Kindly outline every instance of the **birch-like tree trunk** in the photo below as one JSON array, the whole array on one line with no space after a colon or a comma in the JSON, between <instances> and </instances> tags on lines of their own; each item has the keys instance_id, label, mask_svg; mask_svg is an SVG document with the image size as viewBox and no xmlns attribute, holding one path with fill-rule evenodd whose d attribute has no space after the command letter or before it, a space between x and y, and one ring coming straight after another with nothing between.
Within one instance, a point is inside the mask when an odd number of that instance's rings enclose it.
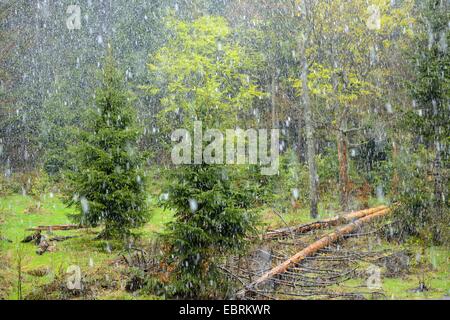
<instances>
[{"instance_id":1,"label":"birch-like tree trunk","mask_svg":"<svg viewBox=\"0 0 450 320\"><path fill-rule=\"evenodd\" d=\"M345 125L346 119L344 114L344 118L342 121L341 126L338 130L337 139L338 154L339 172L339 183L340 205L342 211L347 211L349 207L349 188L348 165L348 143L346 134L345 129L346 131Z\"/></svg>"},{"instance_id":2,"label":"birch-like tree trunk","mask_svg":"<svg viewBox=\"0 0 450 320\"><path fill-rule=\"evenodd\" d=\"M272 123L272 127L273 129L277 129L279 125L278 124L278 118L276 106L276 102L277 84L277 80L275 72L275 70L272 75L270 92L271 90L271 103Z\"/></svg>"},{"instance_id":3,"label":"birch-like tree trunk","mask_svg":"<svg viewBox=\"0 0 450 320\"><path fill-rule=\"evenodd\" d=\"M313 123L311 105L308 86L308 79L309 67L305 52L306 39L302 39L300 46L301 68L302 96L303 110L303 114L305 126L305 132L307 148L307 160L309 172L309 186L310 214L312 218L316 218L318 215L318 177L315 158L316 153L315 148L314 128Z\"/></svg>"}]
</instances>

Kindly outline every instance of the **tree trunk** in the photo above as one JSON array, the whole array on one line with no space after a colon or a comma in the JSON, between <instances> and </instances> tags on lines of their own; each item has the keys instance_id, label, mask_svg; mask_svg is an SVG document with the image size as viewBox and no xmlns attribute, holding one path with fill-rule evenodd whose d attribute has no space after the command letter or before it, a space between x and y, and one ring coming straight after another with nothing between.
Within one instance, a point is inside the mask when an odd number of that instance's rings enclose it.
<instances>
[{"instance_id":1,"label":"tree trunk","mask_svg":"<svg viewBox=\"0 0 450 320\"><path fill-rule=\"evenodd\" d=\"M398 194L399 177L398 172L395 165L397 161L399 153L398 145L394 140L392 143L392 161L394 164L394 169L391 186L392 189L391 192L394 196Z\"/></svg>"},{"instance_id":2,"label":"tree trunk","mask_svg":"<svg viewBox=\"0 0 450 320\"><path fill-rule=\"evenodd\" d=\"M265 240L270 240L284 238L294 234L304 233L319 229L328 228L332 226L336 226L344 223L348 223L356 219L358 219L382 210L388 209L384 205L373 208L357 211L346 214L342 216L338 216L331 218L310 223L291 227L286 227L268 232L261 237Z\"/></svg>"},{"instance_id":3,"label":"tree trunk","mask_svg":"<svg viewBox=\"0 0 450 320\"><path fill-rule=\"evenodd\" d=\"M68 230L81 229L84 227L80 225L70 224L66 224L64 225L57 225L39 226L26 229L28 231L51 231Z\"/></svg>"},{"instance_id":4,"label":"tree trunk","mask_svg":"<svg viewBox=\"0 0 450 320\"><path fill-rule=\"evenodd\" d=\"M274 71L272 76L271 83L271 90L270 88L271 94L271 101L272 121L272 127L273 129L277 129L278 127L278 117L276 107L276 97L277 85L277 81L276 76Z\"/></svg>"},{"instance_id":5,"label":"tree trunk","mask_svg":"<svg viewBox=\"0 0 450 320\"><path fill-rule=\"evenodd\" d=\"M435 141L435 153L436 153L433 166L434 176L434 190L435 204L435 208L438 214L441 214L443 206L444 200L443 180L442 171L441 149L441 145L439 141Z\"/></svg>"},{"instance_id":6,"label":"tree trunk","mask_svg":"<svg viewBox=\"0 0 450 320\"><path fill-rule=\"evenodd\" d=\"M349 188L350 186L348 174L348 143L346 133L345 131L346 127L346 112L344 111L340 127L338 131L337 138L338 155L339 169L339 183L340 201L341 211L348 211L349 201Z\"/></svg>"},{"instance_id":7,"label":"tree trunk","mask_svg":"<svg viewBox=\"0 0 450 320\"><path fill-rule=\"evenodd\" d=\"M336 98L334 108L338 120L337 135L337 140L339 175L338 183L340 207L342 211L348 211L349 199L349 188L348 165L348 142L346 134L347 126L348 106L346 105L342 106ZM341 65L338 60L338 56L335 51L333 43L331 49L331 61L335 69ZM339 96L338 85L338 76L335 71L332 77L333 88L335 95Z\"/></svg>"},{"instance_id":8,"label":"tree trunk","mask_svg":"<svg viewBox=\"0 0 450 320\"><path fill-rule=\"evenodd\" d=\"M248 285L237 293L237 298L244 298L249 291L255 291L272 278L285 272L291 267L300 263L308 257L313 255L322 249L339 240L344 236L351 233L355 230L362 226L362 225L375 219L387 215L391 211L387 207L386 209L378 211L363 217L349 224L337 229L337 230L321 238L297 253L282 263L273 268Z\"/></svg>"},{"instance_id":9,"label":"tree trunk","mask_svg":"<svg viewBox=\"0 0 450 320\"><path fill-rule=\"evenodd\" d=\"M312 115L308 85L308 65L305 53L305 43L302 43L300 52L301 56L302 71L301 75L302 87L302 91L303 113L304 117L306 138L307 150L307 160L309 171L310 211L311 218L316 218L318 214L318 178L315 159L315 148L314 129L312 121Z\"/></svg>"}]
</instances>

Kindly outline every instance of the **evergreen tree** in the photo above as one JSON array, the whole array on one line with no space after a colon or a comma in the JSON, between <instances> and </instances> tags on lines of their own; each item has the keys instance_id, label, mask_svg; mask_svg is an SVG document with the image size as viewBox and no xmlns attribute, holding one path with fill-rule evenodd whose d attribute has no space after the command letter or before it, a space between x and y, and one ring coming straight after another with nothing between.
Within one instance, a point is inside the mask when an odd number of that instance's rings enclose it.
<instances>
[{"instance_id":1,"label":"evergreen tree","mask_svg":"<svg viewBox=\"0 0 450 320\"><path fill-rule=\"evenodd\" d=\"M154 85L148 88L153 95L160 95L163 108L160 114L160 130L168 136L178 125L192 132L195 120L202 121L203 128L233 128L238 118L238 112L251 106L253 98L261 95L248 75L256 59L231 39L230 29L224 18L205 16L190 23L169 18L168 25L173 34L168 43L155 54L153 63L148 66L152 72ZM231 254L243 249L247 235L254 230L255 218L250 209L254 199L251 185L240 185L236 178L237 170L227 170L224 165L202 163L193 165L185 164L174 167L169 179L170 183L167 189L168 198L163 205L175 211L175 219L169 226L168 242L170 247L169 262L174 268L171 278L171 285L166 287L168 295L180 297L203 297L220 296L228 284L218 275L217 262L225 253Z\"/></svg>"},{"instance_id":2,"label":"evergreen tree","mask_svg":"<svg viewBox=\"0 0 450 320\"><path fill-rule=\"evenodd\" d=\"M402 163L398 164L402 173L403 182L398 201L402 204L396 212L402 224L400 229L406 234L418 235L425 240L437 242L450 242L448 229L450 221L450 212L448 208L448 162L449 110L450 83L448 75L450 64L450 57L448 53L447 44L450 39L448 2L439 0L427 0L419 5L419 31L415 40L415 50L411 57L411 65L414 75L413 80L409 85L411 94L415 102L415 108L407 112L402 124L405 131L411 134L414 147L408 150L411 154L405 156Z\"/></svg>"},{"instance_id":3,"label":"evergreen tree","mask_svg":"<svg viewBox=\"0 0 450 320\"><path fill-rule=\"evenodd\" d=\"M31 146L30 142L34 140L35 133L33 125L27 125L27 116L36 119L40 117L22 103L23 97L27 97L31 92L19 87L22 80L24 71L20 67L22 63L21 59L16 58L25 54L29 45L32 41L29 35L30 29L28 25L24 25L20 28L15 25L15 16L18 10L21 12L23 21L27 21L33 13L31 9L32 5L28 2L21 0L6 1L0 2L0 43L1 47L0 54L0 168L6 170L6 175L8 178L12 172L19 171L24 171L32 169L35 164L35 146Z\"/></svg>"},{"instance_id":4,"label":"evergreen tree","mask_svg":"<svg viewBox=\"0 0 450 320\"><path fill-rule=\"evenodd\" d=\"M70 183L67 192L69 205L76 205L81 212L73 217L84 225L95 226L103 223L105 227L101 235L105 238L129 236L131 228L141 226L146 220L146 205L144 167L144 157L137 149L137 144L140 134L140 130L136 123L136 114L129 93L110 53L107 57L103 71L103 83L101 88L97 90L95 98L96 111L92 110L88 117L87 131L81 132L79 144L70 150L73 159L72 170L65 173Z\"/></svg>"},{"instance_id":5,"label":"evergreen tree","mask_svg":"<svg viewBox=\"0 0 450 320\"><path fill-rule=\"evenodd\" d=\"M256 217L250 208L254 205L254 198L249 185L244 182L240 185L233 176L235 172L227 170L224 166L203 165L187 165L181 166L173 172L170 185L167 189L169 197L164 203L166 207L175 211L175 220L169 224L169 232L166 236L171 248L171 257L169 261L175 265L174 277L167 293L172 296L196 298L203 297L222 296L228 287L228 283L221 277L217 266L221 258L226 254L238 253L245 248L247 235L254 230Z\"/></svg>"},{"instance_id":6,"label":"evergreen tree","mask_svg":"<svg viewBox=\"0 0 450 320\"><path fill-rule=\"evenodd\" d=\"M450 30L448 24L450 17L448 1L440 0L429 0L423 3L423 15L420 20L424 28L423 33L418 36L416 54L412 59L415 78L411 86L412 95L421 111L409 114L410 128L421 135L421 142L435 153L433 168L435 208L439 211L445 201L443 167L443 161L447 161L447 141L449 134L449 125L450 121L449 114L450 80L448 73L450 66L450 57L447 46L450 39Z\"/></svg>"}]
</instances>

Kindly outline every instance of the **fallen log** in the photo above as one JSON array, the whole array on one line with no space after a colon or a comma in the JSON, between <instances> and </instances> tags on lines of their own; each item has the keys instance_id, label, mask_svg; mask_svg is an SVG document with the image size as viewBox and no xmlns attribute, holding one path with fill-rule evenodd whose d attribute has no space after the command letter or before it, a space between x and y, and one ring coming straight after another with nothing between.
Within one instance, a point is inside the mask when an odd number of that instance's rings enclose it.
<instances>
[{"instance_id":1,"label":"fallen log","mask_svg":"<svg viewBox=\"0 0 450 320\"><path fill-rule=\"evenodd\" d=\"M297 226L281 228L276 230L270 231L263 235L263 240L269 240L288 237L291 233L303 233L332 226L335 226L353 221L354 219L358 219L376 212L387 209L388 208L384 205L373 208L366 209L349 213L342 216L338 216L331 218Z\"/></svg>"},{"instance_id":2,"label":"fallen log","mask_svg":"<svg viewBox=\"0 0 450 320\"><path fill-rule=\"evenodd\" d=\"M9 239L5 237L1 236L0 237L0 241L4 241L10 243L11 243L13 242Z\"/></svg>"},{"instance_id":3,"label":"fallen log","mask_svg":"<svg viewBox=\"0 0 450 320\"><path fill-rule=\"evenodd\" d=\"M36 254L41 255L45 253L48 249L50 246L50 245L47 240L43 240L39 243L38 248L36 251Z\"/></svg>"},{"instance_id":4,"label":"fallen log","mask_svg":"<svg viewBox=\"0 0 450 320\"><path fill-rule=\"evenodd\" d=\"M50 241L54 241L59 242L75 238L79 237L77 236L55 236L57 237L53 237L48 240Z\"/></svg>"},{"instance_id":5,"label":"fallen log","mask_svg":"<svg viewBox=\"0 0 450 320\"><path fill-rule=\"evenodd\" d=\"M37 230L34 234L26 236L21 242L24 243L28 243L33 241L36 245L39 244L40 241L42 236L40 230Z\"/></svg>"},{"instance_id":6,"label":"fallen log","mask_svg":"<svg viewBox=\"0 0 450 320\"><path fill-rule=\"evenodd\" d=\"M78 225L53 225L49 226L39 226L26 229L28 231L52 231L71 230L84 228L82 226Z\"/></svg>"},{"instance_id":7,"label":"fallen log","mask_svg":"<svg viewBox=\"0 0 450 320\"><path fill-rule=\"evenodd\" d=\"M386 215L391 211L387 208L365 216L351 223L337 229L335 232L331 233L315 242L300 251L290 258L264 274L253 282L249 284L243 289L237 293L237 298L244 298L248 292L257 290L258 286L263 284L274 276L284 273L291 267L305 259L305 258L314 254L321 249L322 249L335 242L347 234L351 233L365 223L376 218Z\"/></svg>"}]
</instances>

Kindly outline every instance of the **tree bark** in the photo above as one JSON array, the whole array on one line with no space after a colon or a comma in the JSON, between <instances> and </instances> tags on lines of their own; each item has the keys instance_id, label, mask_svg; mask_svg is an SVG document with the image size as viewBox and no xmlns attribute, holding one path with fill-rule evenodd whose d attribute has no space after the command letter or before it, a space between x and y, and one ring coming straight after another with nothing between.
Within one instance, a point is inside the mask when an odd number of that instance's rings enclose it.
<instances>
[{"instance_id":1,"label":"tree bark","mask_svg":"<svg viewBox=\"0 0 450 320\"><path fill-rule=\"evenodd\" d=\"M258 286L262 286L268 280L287 271L291 267L299 263L309 256L311 256L321 249L322 249L337 241L347 234L351 233L364 224L376 218L386 215L391 211L387 208L361 218L351 223L339 228L334 232L329 234L313 243L297 253L279 265L270 270L254 281L246 286L246 287L237 293L237 298L243 298L251 290L257 290Z\"/></svg>"},{"instance_id":2,"label":"tree bark","mask_svg":"<svg viewBox=\"0 0 450 320\"><path fill-rule=\"evenodd\" d=\"M398 194L398 190L399 180L398 170L396 169L396 165L395 166L394 164L394 169L391 186L392 190L391 192L394 196ZM396 164L398 157L399 153L398 145L395 140L392 143L392 162L395 164Z\"/></svg>"},{"instance_id":3,"label":"tree bark","mask_svg":"<svg viewBox=\"0 0 450 320\"><path fill-rule=\"evenodd\" d=\"M300 46L301 61L302 73L301 71L302 91L303 113L305 125L305 130L307 149L307 160L309 171L309 186L310 214L312 218L316 218L318 215L318 178L315 159L315 147L314 128L312 120L312 115L308 84L308 79L307 79L309 71L307 59L305 55L305 47L306 41L303 41Z\"/></svg>"},{"instance_id":4,"label":"tree bark","mask_svg":"<svg viewBox=\"0 0 450 320\"><path fill-rule=\"evenodd\" d=\"M349 192L350 186L348 174L348 143L346 133L346 110L345 110L342 117L340 128L338 129L337 140L338 155L339 169L339 185L340 201L341 211L347 211L349 206Z\"/></svg>"},{"instance_id":5,"label":"tree bark","mask_svg":"<svg viewBox=\"0 0 450 320\"><path fill-rule=\"evenodd\" d=\"M81 229L84 227L80 225L66 224L68 225L56 225L42 226L34 227L26 229L28 231L49 231L68 230Z\"/></svg>"},{"instance_id":6,"label":"tree bark","mask_svg":"<svg viewBox=\"0 0 450 320\"><path fill-rule=\"evenodd\" d=\"M275 73L275 70L272 75L271 84L271 103L272 123L272 128L274 129L278 129L278 117L276 107L276 97L277 85L277 81Z\"/></svg>"},{"instance_id":7,"label":"tree bark","mask_svg":"<svg viewBox=\"0 0 450 320\"><path fill-rule=\"evenodd\" d=\"M332 226L336 226L341 224L351 222L352 220L360 218L388 208L383 205L374 208L357 211L349 213L343 216L338 216L331 218L297 226L281 228L276 230L270 231L263 235L263 240L270 240L282 238L285 238L294 233L305 233L314 230L325 228Z\"/></svg>"},{"instance_id":8,"label":"tree bark","mask_svg":"<svg viewBox=\"0 0 450 320\"><path fill-rule=\"evenodd\" d=\"M436 140L435 143L435 157L433 166L434 176L434 188L435 206L436 211L437 209L438 214L442 214L442 210L444 202L443 178L442 171L441 147L440 141Z\"/></svg>"}]
</instances>

